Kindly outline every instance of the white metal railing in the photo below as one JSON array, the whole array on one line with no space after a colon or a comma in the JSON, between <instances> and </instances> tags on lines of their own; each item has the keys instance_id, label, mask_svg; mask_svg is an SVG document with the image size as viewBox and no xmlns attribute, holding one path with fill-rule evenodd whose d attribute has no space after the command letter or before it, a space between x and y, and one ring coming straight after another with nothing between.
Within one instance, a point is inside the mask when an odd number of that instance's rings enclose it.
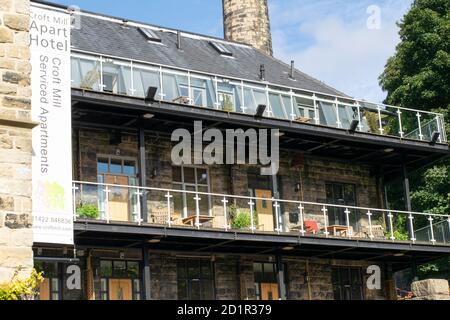
<instances>
[{"instance_id":1,"label":"white metal railing","mask_svg":"<svg viewBox=\"0 0 450 320\"><path fill-rule=\"evenodd\" d=\"M264 81L257 81L208 73L107 55L101 55L80 50L72 50L72 87L144 98L148 87L157 87L157 100L173 102L231 112L254 115L259 104L265 104L267 108L264 115L268 117L332 127L345 130L350 129L352 122L357 121L356 131L373 134L394 136L400 138L431 141L435 132L439 133L435 142L442 143L447 141L444 118L442 114L376 103L301 89L274 84Z\"/></svg>"},{"instance_id":2,"label":"white metal railing","mask_svg":"<svg viewBox=\"0 0 450 320\"><path fill-rule=\"evenodd\" d=\"M342 237L350 239L365 239L375 241L408 241L412 243L450 244L450 233L435 238L436 225L445 225L450 229L450 215L440 215L428 213L381 209L280 199L245 196L160 188L144 187L75 181L73 185L74 201L74 220L83 219L101 220L106 223L117 222L131 222L140 225L144 222L172 227L190 227L198 229L217 229L239 232L289 234L296 233L302 236ZM417 231L427 228L429 237L416 239ZM142 212L142 204L145 204L146 212Z\"/></svg>"}]
</instances>

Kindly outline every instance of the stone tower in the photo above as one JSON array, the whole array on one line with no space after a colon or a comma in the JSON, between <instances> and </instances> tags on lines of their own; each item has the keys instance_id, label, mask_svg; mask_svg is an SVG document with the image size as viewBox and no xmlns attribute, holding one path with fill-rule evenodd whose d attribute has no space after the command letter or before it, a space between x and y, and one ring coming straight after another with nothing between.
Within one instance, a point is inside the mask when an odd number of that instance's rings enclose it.
<instances>
[{"instance_id":1,"label":"stone tower","mask_svg":"<svg viewBox=\"0 0 450 320\"><path fill-rule=\"evenodd\" d=\"M248 44L272 56L272 43L268 10L267 0L223 0L224 32L225 39L228 40L240 42Z\"/></svg>"},{"instance_id":2,"label":"stone tower","mask_svg":"<svg viewBox=\"0 0 450 320\"><path fill-rule=\"evenodd\" d=\"M0 5L0 285L9 282L17 267L21 267L21 276L27 276L33 266L31 203L31 168L32 154L31 139L32 129L35 125L31 120L30 56L29 39L30 7L30 0L1 0Z\"/></svg>"}]
</instances>

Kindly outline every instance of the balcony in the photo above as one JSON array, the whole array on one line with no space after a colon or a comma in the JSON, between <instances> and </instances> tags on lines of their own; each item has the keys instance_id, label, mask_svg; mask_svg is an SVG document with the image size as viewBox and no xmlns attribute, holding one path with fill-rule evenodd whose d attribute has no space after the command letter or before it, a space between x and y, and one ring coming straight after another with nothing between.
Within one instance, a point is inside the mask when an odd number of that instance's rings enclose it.
<instances>
[{"instance_id":1,"label":"balcony","mask_svg":"<svg viewBox=\"0 0 450 320\"><path fill-rule=\"evenodd\" d=\"M439 215L427 213L410 212L297 201L281 199L220 194L198 191L169 189L98 183L78 182L73 182L74 216L75 221L117 225L150 226L172 229L203 230L214 230L242 234L295 235L299 237L357 240L380 242L450 246L450 215Z\"/></svg>"},{"instance_id":2,"label":"balcony","mask_svg":"<svg viewBox=\"0 0 450 320\"><path fill-rule=\"evenodd\" d=\"M392 106L353 99L348 97L336 96L281 86L263 81L258 82L226 77L142 62L123 59L73 50L72 55L72 88L139 98L144 98L149 87L157 88L155 99L174 104L255 116L258 105L265 105L264 117L300 123L313 126L323 126L345 131L354 131L367 134L393 137L403 139L437 143L447 143L443 114Z\"/></svg>"}]
</instances>

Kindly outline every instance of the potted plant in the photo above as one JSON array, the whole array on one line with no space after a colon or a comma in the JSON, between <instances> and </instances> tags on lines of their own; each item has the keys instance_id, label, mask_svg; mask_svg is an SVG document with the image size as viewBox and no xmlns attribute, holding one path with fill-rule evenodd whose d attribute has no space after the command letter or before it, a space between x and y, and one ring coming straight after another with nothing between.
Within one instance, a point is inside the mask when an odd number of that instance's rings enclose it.
<instances>
[{"instance_id":1,"label":"potted plant","mask_svg":"<svg viewBox=\"0 0 450 320\"><path fill-rule=\"evenodd\" d=\"M98 207L92 204L84 204L77 208L77 211L76 211L79 218L92 219L94 220L99 218L99 212Z\"/></svg>"},{"instance_id":2,"label":"potted plant","mask_svg":"<svg viewBox=\"0 0 450 320\"><path fill-rule=\"evenodd\" d=\"M231 226L234 229L250 229L252 225L250 210L246 209L239 208L235 205L234 204L230 206L230 210ZM255 210L253 213L253 226L256 227L257 225L257 214Z\"/></svg>"},{"instance_id":3,"label":"potted plant","mask_svg":"<svg viewBox=\"0 0 450 320\"><path fill-rule=\"evenodd\" d=\"M223 111L230 112L234 112L234 106L231 97L228 95L224 95L223 98Z\"/></svg>"}]
</instances>

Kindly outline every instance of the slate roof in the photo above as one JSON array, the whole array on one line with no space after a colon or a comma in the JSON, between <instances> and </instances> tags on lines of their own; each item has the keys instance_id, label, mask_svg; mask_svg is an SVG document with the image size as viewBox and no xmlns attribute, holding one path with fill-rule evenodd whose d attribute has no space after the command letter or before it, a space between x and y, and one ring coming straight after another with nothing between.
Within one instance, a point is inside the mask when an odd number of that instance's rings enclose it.
<instances>
[{"instance_id":1,"label":"slate roof","mask_svg":"<svg viewBox=\"0 0 450 320\"><path fill-rule=\"evenodd\" d=\"M215 38L193 34L188 32L182 32L182 51L177 49L177 37L176 30L167 28L153 29L158 26L143 24L151 27L162 41L162 45L149 42L136 26L131 25L123 27L122 19L109 17L97 14L81 15L81 29L72 29L72 49L87 51L148 62L220 75L259 81L260 65L264 63L266 79L270 83L334 95L347 96L341 92L296 69L295 72L295 81L289 79L290 66L250 46L231 42L222 42L233 55L233 58L221 56L210 44ZM48 2L34 1L48 4Z\"/></svg>"}]
</instances>

